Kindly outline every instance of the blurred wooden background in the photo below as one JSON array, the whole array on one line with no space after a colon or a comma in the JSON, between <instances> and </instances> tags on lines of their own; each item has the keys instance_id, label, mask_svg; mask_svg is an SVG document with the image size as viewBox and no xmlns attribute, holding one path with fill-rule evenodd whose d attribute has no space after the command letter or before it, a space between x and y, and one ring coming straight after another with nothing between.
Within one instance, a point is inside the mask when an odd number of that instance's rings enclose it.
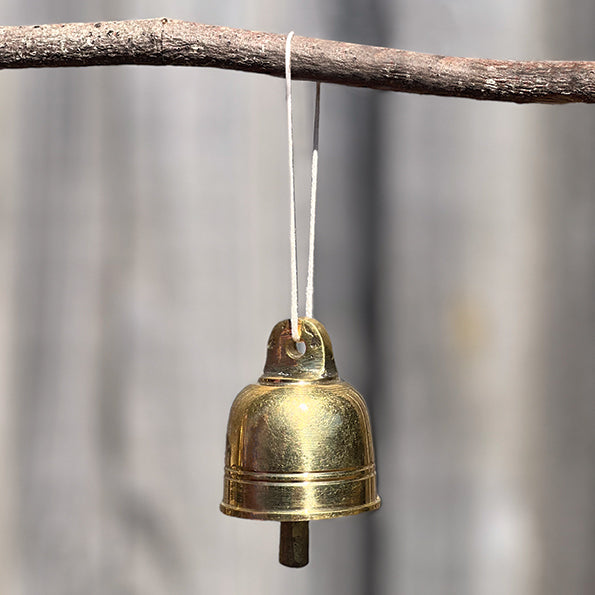
<instances>
[{"instance_id":1,"label":"blurred wooden background","mask_svg":"<svg viewBox=\"0 0 595 595\"><path fill-rule=\"evenodd\" d=\"M340 373L366 394L373 415L383 508L378 513L312 524L311 566L296 572L276 564L278 524L234 520L219 514L226 411L238 391L261 373L269 329L288 314L287 184L283 81L262 76L184 68L118 67L0 73L0 592L12 595L155 595L316 593L426 595L591 595L595 580L595 114L593 106L515 106L323 86L315 313L331 333ZM595 6L586 0L482 1L372 0L169 2L0 0L0 20L4 25L164 16L246 28L299 34L445 54L518 59L594 59ZM296 157L300 229L305 233L314 84L295 83ZM299 250L305 263L306 234Z\"/></svg>"}]
</instances>

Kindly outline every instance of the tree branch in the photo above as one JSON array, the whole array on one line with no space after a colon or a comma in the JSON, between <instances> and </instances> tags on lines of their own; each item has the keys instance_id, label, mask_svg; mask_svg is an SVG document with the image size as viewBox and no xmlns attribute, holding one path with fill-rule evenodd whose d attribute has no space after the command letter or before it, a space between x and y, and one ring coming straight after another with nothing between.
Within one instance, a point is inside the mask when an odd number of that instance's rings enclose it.
<instances>
[{"instance_id":1,"label":"tree branch","mask_svg":"<svg viewBox=\"0 0 595 595\"><path fill-rule=\"evenodd\" d=\"M595 62L563 61L511 61L450 57L295 36L292 43L292 75L296 79L411 93L524 103L595 103ZM131 21L0 27L0 69L133 64L199 66L253 72L284 77L284 35L273 34L192 23L163 18Z\"/></svg>"}]
</instances>

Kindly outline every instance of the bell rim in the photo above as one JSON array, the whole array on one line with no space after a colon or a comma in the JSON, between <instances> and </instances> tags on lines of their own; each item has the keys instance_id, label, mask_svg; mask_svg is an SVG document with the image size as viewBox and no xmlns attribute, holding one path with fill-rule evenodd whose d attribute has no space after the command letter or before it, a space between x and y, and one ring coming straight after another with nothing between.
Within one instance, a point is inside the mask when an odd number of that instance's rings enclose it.
<instances>
[{"instance_id":1,"label":"bell rim","mask_svg":"<svg viewBox=\"0 0 595 595\"><path fill-rule=\"evenodd\" d=\"M365 512L377 510L381 507L382 502L380 496L376 496L375 500L361 505L340 509L312 511L307 512L303 510L295 510L268 512L264 511L257 511L239 507L235 507L225 502L221 502L219 507L221 512L226 515L238 518L257 520L267 520L281 522L293 522L298 521L321 520L347 516L351 516Z\"/></svg>"}]
</instances>

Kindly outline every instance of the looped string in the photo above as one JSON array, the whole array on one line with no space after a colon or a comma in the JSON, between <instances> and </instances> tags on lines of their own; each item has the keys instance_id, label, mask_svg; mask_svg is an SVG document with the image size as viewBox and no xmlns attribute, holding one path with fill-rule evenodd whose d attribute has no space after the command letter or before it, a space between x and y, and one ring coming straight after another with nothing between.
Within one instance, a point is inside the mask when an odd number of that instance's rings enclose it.
<instances>
[{"instance_id":1,"label":"looped string","mask_svg":"<svg viewBox=\"0 0 595 595\"><path fill-rule=\"evenodd\" d=\"M291 303L291 311L290 322L292 337L296 343L300 341L298 322L298 281L295 184L294 148L292 108L291 65L291 42L294 35L293 31L287 35L285 51L285 68L288 142L288 154L290 181L290 225L289 229L290 249ZM317 81L315 104L311 180L308 272L307 279L305 316L313 318L314 268L314 255L317 185L318 179L319 125L320 115L320 98L321 86Z\"/></svg>"},{"instance_id":2,"label":"looped string","mask_svg":"<svg viewBox=\"0 0 595 595\"><path fill-rule=\"evenodd\" d=\"M316 206L318 175L319 132L320 108L320 97L321 87L320 82L316 82L316 87L313 141L311 181L310 210L309 249L308 266L308 271L306 291L306 317L313 318L314 271L314 256L315 236Z\"/></svg>"},{"instance_id":3,"label":"looped string","mask_svg":"<svg viewBox=\"0 0 595 595\"><path fill-rule=\"evenodd\" d=\"M287 109L288 153L290 180L290 218L289 237L290 241L291 311L290 321L291 327L292 337L295 342L299 342L298 315L298 281L297 258L296 216L295 193L294 150L292 112L291 62L291 42L294 32L292 31L287 35L285 53L286 103Z\"/></svg>"}]
</instances>

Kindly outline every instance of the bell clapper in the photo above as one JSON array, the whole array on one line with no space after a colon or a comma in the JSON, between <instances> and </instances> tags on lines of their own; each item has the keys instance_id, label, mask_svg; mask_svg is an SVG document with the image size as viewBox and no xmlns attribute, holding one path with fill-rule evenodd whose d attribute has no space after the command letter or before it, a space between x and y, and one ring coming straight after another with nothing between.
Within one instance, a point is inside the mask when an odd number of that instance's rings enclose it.
<instances>
[{"instance_id":1,"label":"bell clapper","mask_svg":"<svg viewBox=\"0 0 595 595\"><path fill-rule=\"evenodd\" d=\"M309 561L309 521L298 521L296 522L281 522L280 533L279 556L279 562L283 565L289 567L298 568L306 566Z\"/></svg>"}]
</instances>

